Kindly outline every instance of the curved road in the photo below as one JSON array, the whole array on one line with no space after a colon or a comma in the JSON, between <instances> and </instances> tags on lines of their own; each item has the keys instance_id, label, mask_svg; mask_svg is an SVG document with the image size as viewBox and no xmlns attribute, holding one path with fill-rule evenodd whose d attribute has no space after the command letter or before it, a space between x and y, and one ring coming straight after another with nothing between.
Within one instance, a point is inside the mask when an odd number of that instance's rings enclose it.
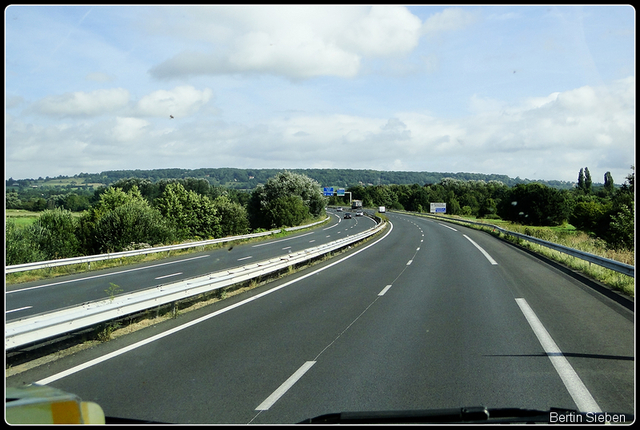
<instances>
[{"instance_id":1,"label":"curved road","mask_svg":"<svg viewBox=\"0 0 640 430\"><path fill-rule=\"evenodd\" d=\"M8 386L29 382L46 383L100 404L109 416L179 423L294 423L319 414L344 411L425 409L470 406L537 408L561 407L592 411L635 413L634 360L634 312L596 293L573 278L534 257L484 233L428 219L388 213L393 227L377 240L355 248L341 256L241 295L6 379Z\"/></svg>"},{"instance_id":2,"label":"curved road","mask_svg":"<svg viewBox=\"0 0 640 430\"><path fill-rule=\"evenodd\" d=\"M224 247L220 249L194 253L149 262L107 269L8 286L6 290L6 320L10 321L71 306L107 298L109 294L105 291L109 289L112 283L118 286L124 294L210 273L276 257L290 252L294 252L338 239L347 235L355 234L375 226L375 222L371 218L361 217L350 219L343 219L340 213L330 212L330 221L325 225L300 233L292 233L286 237Z\"/></svg>"}]
</instances>

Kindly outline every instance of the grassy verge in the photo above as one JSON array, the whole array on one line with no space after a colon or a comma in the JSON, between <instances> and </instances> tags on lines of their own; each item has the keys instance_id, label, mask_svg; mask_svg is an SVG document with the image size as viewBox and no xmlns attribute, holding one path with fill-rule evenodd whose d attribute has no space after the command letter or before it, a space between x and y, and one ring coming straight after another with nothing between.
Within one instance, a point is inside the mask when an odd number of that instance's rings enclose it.
<instances>
[{"instance_id":1,"label":"grassy verge","mask_svg":"<svg viewBox=\"0 0 640 430\"><path fill-rule=\"evenodd\" d=\"M485 231L558 262L591 278L611 288L631 297L635 297L635 279L631 277L555 250L494 231L489 225L495 225L507 230L535 237L550 242L634 266L635 256L634 251L608 249L604 241L594 238L570 225L555 227L541 227L525 226L501 220L485 220L450 216L449 219L454 222L464 220L487 224L487 227L461 222L465 226Z\"/></svg>"}]
</instances>

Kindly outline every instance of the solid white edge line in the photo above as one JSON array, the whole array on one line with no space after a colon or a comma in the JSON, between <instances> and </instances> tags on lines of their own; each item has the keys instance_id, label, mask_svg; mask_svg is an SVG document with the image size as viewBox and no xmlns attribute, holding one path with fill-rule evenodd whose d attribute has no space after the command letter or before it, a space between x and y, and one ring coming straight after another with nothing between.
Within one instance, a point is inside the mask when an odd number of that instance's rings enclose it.
<instances>
[{"instance_id":1,"label":"solid white edge line","mask_svg":"<svg viewBox=\"0 0 640 430\"><path fill-rule=\"evenodd\" d=\"M297 382L317 361L307 361L293 374L282 384L254 410L262 411L267 410Z\"/></svg>"},{"instance_id":2,"label":"solid white edge line","mask_svg":"<svg viewBox=\"0 0 640 430\"><path fill-rule=\"evenodd\" d=\"M390 227L388 232L381 238L363 248L356 251L341 259L300 277L231 305L222 309L161 333L105 355L94 359L35 382L36 384L45 385L98 364L152 342L173 334L243 305L258 299L288 286L306 278L321 272L354 256L385 239L391 232L393 228L393 224L389 222Z\"/></svg>"},{"instance_id":3,"label":"solid white edge line","mask_svg":"<svg viewBox=\"0 0 640 430\"><path fill-rule=\"evenodd\" d=\"M454 228L444 224L440 223L437 224L439 224L444 227L445 227L454 231L458 231L458 230Z\"/></svg>"},{"instance_id":4,"label":"solid white edge line","mask_svg":"<svg viewBox=\"0 0 640 430\"><path fill-rule=\"evenodd\" d=\"M579 410L583 412L602 412L599 406L593 398L590 393L568 361L564 356L555 342L535 314L524 298L515 298L517 303L538 339L540 343L575 403Z\"/></svg>"},{"instance_id":5,"label":"solid white edge line","mask_svg":"<svg viewBox=\"0 0 640 430\"><path fill-rule=\"evenodd\" d=\"M498 265L498 263L481 247L474 241L466 235L464 233L463 236L471 242L476 248L482 252L482 253L488 260L492 265Z\"/></svg>"}]
</instances>

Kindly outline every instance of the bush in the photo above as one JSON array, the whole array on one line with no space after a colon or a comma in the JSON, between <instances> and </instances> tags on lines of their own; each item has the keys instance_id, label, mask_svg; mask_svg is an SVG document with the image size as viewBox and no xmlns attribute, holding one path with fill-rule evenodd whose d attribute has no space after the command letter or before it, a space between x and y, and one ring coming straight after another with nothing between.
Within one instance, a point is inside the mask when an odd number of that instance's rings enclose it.
<instances>
[{"instance_id":1,"label":"bush","mask_svg":"<svg viewBox=\"0 0 640 430\"><path fill-rule=\"evenodd\" d=\"M37 230L32 225L24 228L17 226L15 220L7 218L5 232L5 253L6 259L5 263L7 266L12 265L21 264L46 260L45 256L38 247L34 246L34 234Z\"/></svg>"},{"instance_id":2,"label":"bush","mask_svg":"<svg viewBox=\"0 0 640 430\"><path fill-rule=\"evenodd\" d=\"M69 210L57 208L53 210L45 210L32 226L34 243L37 248L45 255L45 259L49 259L68 258L77 256L80 251L80 242L76 235L77 223L73 215Z\"/></svg>"}]
</instances>

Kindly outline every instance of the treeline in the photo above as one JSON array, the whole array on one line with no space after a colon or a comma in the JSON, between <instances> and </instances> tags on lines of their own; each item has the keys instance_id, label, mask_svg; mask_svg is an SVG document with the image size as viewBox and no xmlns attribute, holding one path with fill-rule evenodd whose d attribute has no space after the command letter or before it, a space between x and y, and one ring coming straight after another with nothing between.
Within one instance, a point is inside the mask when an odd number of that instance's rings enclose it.
<instances>
[{"instance_id":1,"label":"treeline","mask_svg":"<svg viewBox=\"0 0 640 430\"><path fill-rule=\"evenodd\" d=\"M393 209L421 212L429 212L431 203L445 203L448 214L490 219L503 219L531 226L557 226L569 223L578 229L603 239L611 249L634 249L634 172L627 176L626 181L621 187L614 188L611 174L606 172L603 186L593 187L588 169L581 169L576 186L570 190L557 189L540 183L519 184L510 187L499 181L464 181L447 177L436 184L356 186L346 189L352 193L352 198L362 200L365 207L383 206ZM347 204L349 198L331 197L330 204Z\"/></svg>"},{"instance_id":2,"label":"treeline","mask_svg":"<svg viewBox=\"0 0 640 430\"><path fill-rule=\"evenodd\" d=\"M44 188L53 181L74 180L76 189L81 189L89 184L111 185L120 180L131 178L145 179L154 183L162 180L194 178L206 180L210 185L236 189L252 190L278 173L280 169L205 168L197 169L177 169L134 170L106 171L99 173L81 173L72 177L59 176L55 178L17 179L9 178L6 182L7 189L21 192L31 187ZM315 180L325 187L347 187L359 185L423 184L440 182L444 177L467 181L471 180L498 181L508 186L514 186L521 183L535 182L529 179L511 178L505 175L458 172L419 172L342 169L294 169L290 172L304 175ZM571 189L575 184L567 181L542 181L534 181L556 188Z\"/></svg>"},{"instance_id":3,"label":"treeline","mask_svg":"<svg viewBox=\"0 0 640 430\"><path fill-rule=\"evenodd\" d=\"M253 231L299 225L307 220L316 219L323 211L326 203L318 183L307 177L290 172L280 172L250 193L224 189L210 185L208 181L194 178L161 180L155 183L145 179L135 178L121 179L110 186L99 188L88 201L89 207L78 215L62 205L44 211L34 223L26 227L19 227L9 218L6 225L6 264L10 265L30 262L89 255L184 242L190 240L210 239L245 234Z\"/></svg>"}]
</instances>

